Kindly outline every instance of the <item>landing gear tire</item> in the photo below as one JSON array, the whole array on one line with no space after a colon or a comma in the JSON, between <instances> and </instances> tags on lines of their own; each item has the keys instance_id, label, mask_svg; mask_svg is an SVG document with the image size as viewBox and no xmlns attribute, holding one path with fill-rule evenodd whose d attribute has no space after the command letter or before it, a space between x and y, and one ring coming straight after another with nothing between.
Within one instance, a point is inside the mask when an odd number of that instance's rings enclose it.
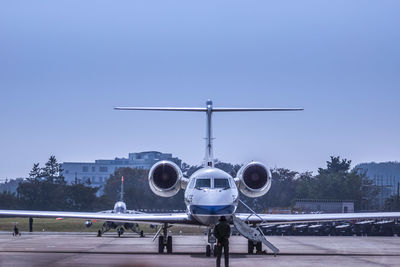
<instances>
[{"instance_id":1,"label":"landing gear tire","mask_svg":"<svg viewBox=\"0 0 400 267\"><path fill-rule=\"evenodd\" d=\"M256 247L256 253L259 253L257 254L262 253L262 243L261 242L257 242Z\"/></svg>"},{"instance_id":2,"label":"landing gear tire","mask_svg":"<svg viewBox=\"0 0 400 267\"><path fill-rule=\"evenodd\" d=\"M144 237L144 233L142 229L140 232L140 237Z\"/></svg>"},{"instance_id":3,"label":"landing gear tire","mask_svg":"<svg viewBox=\"0 0 400 267\"><path fill-rule=\"evenodd\" d=\"M206 256L209 257L211 256L211 247L212 246L208 245L206 247Z\"/></svg>"},{"instance_id":4,"label":"landing gear tire","mask_svg":"<svg viewBox=\"0 0 400 267\"><path fill-rule=\"evenodd\" d=\"M97 237L101 237L102 235L102 234L101 230L98 230L98 232Z\"/></svg>"},{"instance_id":5,"label":"landing gear tire","mask_svg":"<svg viewBox=\"0 0 400 267\"><path fill-rule=\"evenodd\" d=\"M217 245L214 245L213 256L216 257L217 257Z\"/></svg>"},{"instance_id":6,"label":"landing gear tire","mask_svg":"<svg viewBox=\"0 0 400 267\"><path fill-rule=\"evenodd\" d=\"M164 251L164 236L159 235L161 236L159 236L158 249L158 253L162 254Z\"/></svg>"},{"instance_id":7,"label":"landing gear tire","mask_svg":"<svg viewBox=\"0 0 400 267\"><path fill-rule=\"evenodd\" d=\"M167 253L170 254L172 253L172 236L168 236L167 239Z\"/></svg>"},{"instance_id":8,"label":"landing gear tire","mask_svg":"<svg viewBox=\"0 0 400 267\"><path fill-rule=\"evenodd\" d=\"M253 254L254 246L254 245L253 241L249 240L248 241L248 254Z\"/></svg>"}]
</instances>

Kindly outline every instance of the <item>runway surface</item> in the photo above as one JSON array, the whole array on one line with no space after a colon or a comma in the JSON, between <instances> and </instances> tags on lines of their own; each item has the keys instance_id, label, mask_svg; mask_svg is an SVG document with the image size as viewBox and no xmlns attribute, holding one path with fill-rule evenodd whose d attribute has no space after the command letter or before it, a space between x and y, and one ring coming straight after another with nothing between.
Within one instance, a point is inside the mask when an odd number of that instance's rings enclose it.
<instances>
[{"instance_id":1,"label":"runway surface","mask_svg":"<svg viewBox=\"0 0 400 267\"><path fill-rule=\"evenodd\" d=\"M109 233L100 238L91 233L23 233L21 237L14 237L8 232L0 232L0 266L114 266L215 266L215 258L209 258L205 257L206 236L174 236L173 243L173 255L157 254L157 242L153 242L151 237L140 238L133 234L125 234L122 238L118 238L115 233ZM311 237L288 236L280 237L274 236L267 238L282 251L277 257L270 255L247 255L247 240L239 236L235 236L230 239L230 266L339 266L400 266L400 237Z\"/></svg>"}]
</instances>

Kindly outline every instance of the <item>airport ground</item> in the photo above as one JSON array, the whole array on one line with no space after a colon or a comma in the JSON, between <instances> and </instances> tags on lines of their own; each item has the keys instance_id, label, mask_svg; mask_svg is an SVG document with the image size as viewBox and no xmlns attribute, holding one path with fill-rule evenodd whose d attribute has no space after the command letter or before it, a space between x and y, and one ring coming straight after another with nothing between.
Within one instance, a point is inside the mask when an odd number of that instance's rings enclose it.
<instances>
[{"instance_id":1,"label":"airport ground","mask_svg":"<svg viewBox=\"0 0 400 267\"><path fill-rule=\"evenodd\" d=\"M1 231L0 236L0 266L132 266L215 266L215 258L205 258L206 235L174 235L174 254L157 254L157 242L152 242L152 238L149 234L143 239L132 233L124 234L122 238L117 237L115 232L110 232L99 238L95 233L85 232L44 232L24 233L19 237L13 237L9 231ZM334 236L328 237L306 236L276 236L268 237L270 241L280 248L281 252L277 257L269 254L251 255L246 254L247 246L247 240L240 236L232 236L231 241L231 266L359 266L400 266L400 237L350 237Z\"/></svg>"}]
</instances>

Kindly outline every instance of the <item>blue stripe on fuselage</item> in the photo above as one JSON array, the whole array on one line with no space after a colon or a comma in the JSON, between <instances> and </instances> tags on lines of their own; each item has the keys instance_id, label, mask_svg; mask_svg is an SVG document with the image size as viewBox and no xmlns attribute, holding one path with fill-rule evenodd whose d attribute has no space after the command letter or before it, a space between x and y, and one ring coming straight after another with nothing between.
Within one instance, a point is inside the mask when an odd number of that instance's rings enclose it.
<instances>
[{"instance_id":1,"label":"blue stripe on fuselage","mask_svg":"<svg viewBox=\"0 0 400 267\"><path fill-rule=\"evenodd\" d=\"M197 214L202 215L213 215L232 214L235 210L235 206L233 205L215 205L211 206L205 205L191 205L190 208L192 214L195 215Z\"/></svg>"}]
</instances>

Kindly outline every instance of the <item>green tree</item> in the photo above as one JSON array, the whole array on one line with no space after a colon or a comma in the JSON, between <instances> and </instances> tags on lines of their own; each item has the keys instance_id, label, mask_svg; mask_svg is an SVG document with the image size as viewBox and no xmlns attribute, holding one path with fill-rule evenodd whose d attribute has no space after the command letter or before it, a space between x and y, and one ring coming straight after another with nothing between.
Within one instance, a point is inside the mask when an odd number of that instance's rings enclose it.
<instances>
[{"instance_id":1,"label":"green tree","mask_svg":"<svg viewBox=\"0 0 400 267\"><path fill-rule=\"evenodd\" d=\"M395 194L397 195L393 195L387 199L386 198L385 205L385 210L388 211L400 211L400 198L399 194Z\"/></svg>"},{"instance_id":2,"label":"green tree","mask_svg":"<svg viewBox=\"0 0 400 267\"><path fill-rule=\"evenodd\" d=\"M226 172L232 176L233 177L235 177L237 173L242 166L242 165L237 164L233 165L234 164L222 162L217 160L215 164L215 167L220 169Z\"/></svg>"},{"instance_id":3,"label":"green tree","mask_svg":"<svg viewBox=\"0 0 400 267\"><path fill-rule=\"evenodd\" d=\"M316 186L315 178L312 174L311 172L306 172L301 174L300 174L296 181L296 198L299 199L305 199L309 198L314 195L317 190Z\"/></svg>"},{"instance_id":4,"label":"green tree","mask_svg":"<svg viewBox=\"0 0 400 267\"><path fill-rule=\"evenodd\" d=\"M20 207L20 203L16 195L15 194L8 191L5 191L0 193L0 209L19 209Z\"/></svg>"},{"instance_id":5,"label":"green tree","mask_svg":"<svg viewBox=\"0 0 400 267\"><path fill-rule=\"evenodd\" d=\"M39 168L39 163L34 164L32 170L29 174L30 178L18 184L17 197L21 208L34 210L65 210L88 211L101 207L101 202L96 195L99 188L84 184L77 184L67 185L62 174L61 164L57 162L56 156L52 155L46 163L44 168Z\"/></svg>"},{"instance_id":6,"label":"green tree","mask_svg":"<svg viewBox=\"0 0 400 267\"><path fill-rule=\"evenodd\" d=\"M388 211L400 211L400 183L398 183L397 186L397 194L393 195L387 199L386 198L385 205L385 210Z\"/></svg>"},{"instance_id":7,"label":"green tree","mask_svg":"<svg viewBox=\"0 0 400 267\"><path fill-rule=\"evenodd\" d=\"M61 164L57 162L57 160L55 156L53 154L46 163L44 168L42 170L42 176L47 178L50 181L56 183L61 184L65 183L64 176L63 178Z\"/></svg>"},{"instance_id":8,"label":"green tree","mask_svg":"<svg viewBox=\"0 0 400 267\"><path fill-rule=\"evenodd\" d=\"M29 177L34 179L37 178L42 177L42 171L40 167L39 168L39 163L35 163L33 166L33 167L29 174Z\"/></svg>"},{"instance_id":9,"label":"green tree","mask_svg":"<svg viewBox=\"0 0 400 267\"><path fill-rule=\"evenodd\" d=\"M54 183L50 180L38 180L30 179L20 183L17 190L18 197L21 202L24 209L47 210L65 210L68 206L66 200L67 186L64 182L64 184Z\"/></svg>"},{"instance_id":10,"label":"green tree","mask_svg":"<svg viewBox=\"0 0 400 267\"><path fill-rule=\"evenodd\" d=\"M91 211L99 208L99 205L97 204L98 198L96 195L100 187L93 187L80 183L75 183L66 187L67 192L66 193L66 204L68 210L79 211Z\"/></svg>"},{"instance_id":11,"label":"green tree","mask_svg":"<svg viewBox=\"0 0 400 267\"><path fill-rule=\"evenodd\" d=\"M103 199L98 198L96 194L99 189L98 187L94 187L84 184L73 184L69 185L65 183L54 183L48 179L29 179L20 183L17 189L19 203L21 208L31 210L60 210L83 211L89 211L102 209L105 205Z\"/></svg>"},{"instance_id":12,"label":"green tree","mask_svg":"<svg viewBox=\"0 0 400 267\"><path fill-rule=\"evenodd\" d=\"M276 207L288 207L293 206L296 195L296 185L297 187L296 179L299 175L298 172L283 168L276 168L271 170L272 179L271 183L271 187L269 191L263 196L258 198L248 198L241 194L240 199L244 201L248 205L254 209L258 212L264 212L267 208ZM240 211L244 211L249 212L244 208L240 206ZM300 174L304 176L308 174L306 174Z\"/></svg>"},{"instance_id":13,"label":"green tree","mask_svg":"<svg viewBox=\"0 0 400 267\"><path fill-rule=\"evenodd\" d=\"M373 185L372 181L365 174L360 172L356 169L350 171L351 161L346 159L340 159L340 157L333 157L327 163L327 168L318 168L318 174L314 177L301 177L297 182L296 194L297 198L310 199L321 199L344 200L353 200L355 203L355 210L365 209L371 206L379 191Z\"/></svg>"}]
</instances>

